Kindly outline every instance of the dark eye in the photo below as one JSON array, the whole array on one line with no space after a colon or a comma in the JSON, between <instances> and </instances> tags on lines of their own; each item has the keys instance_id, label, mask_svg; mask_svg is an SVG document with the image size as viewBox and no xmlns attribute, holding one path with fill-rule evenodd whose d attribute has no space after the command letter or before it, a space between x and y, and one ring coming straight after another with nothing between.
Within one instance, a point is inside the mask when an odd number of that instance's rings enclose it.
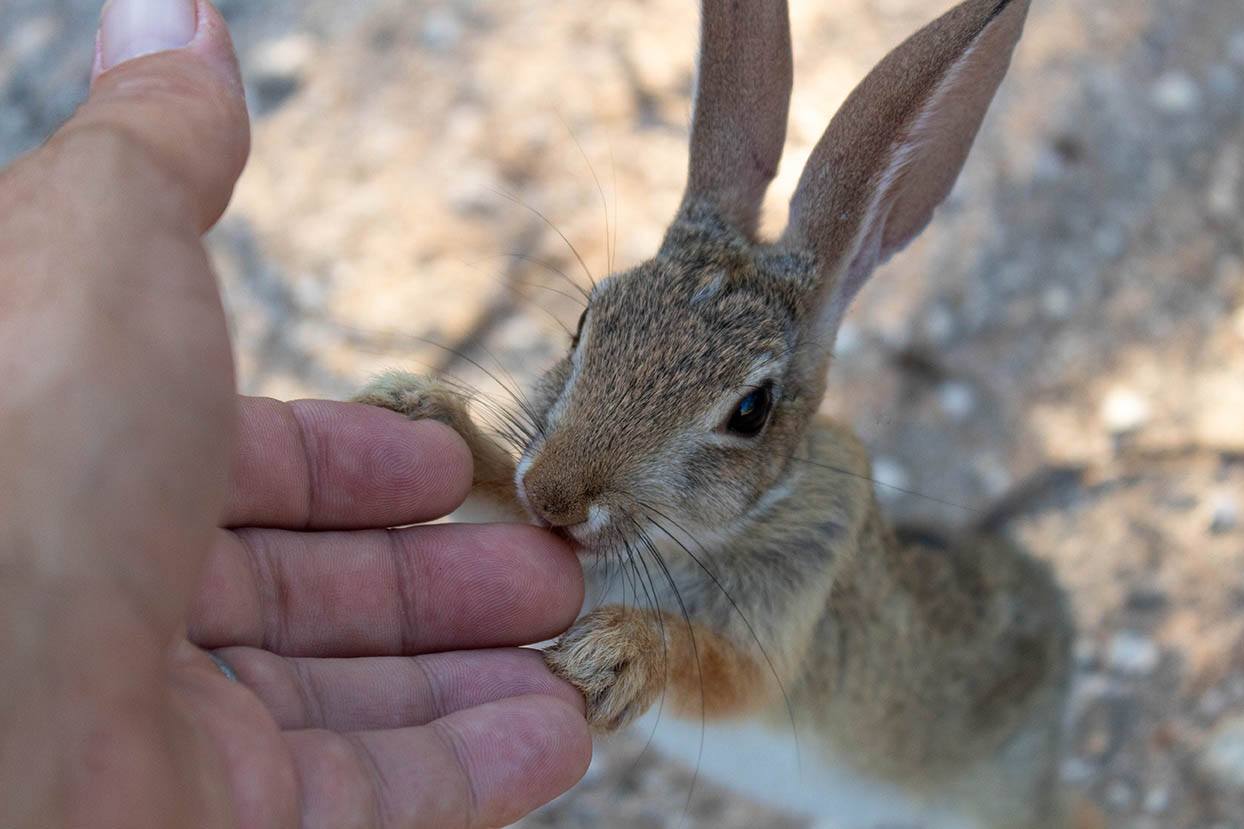
<instances>
[{"instance_id":1,"label":"dark eye","mask_svg":"<svg viewBox=\"0 0 1244 829\"><path fill-rule=\"evenodd\" d=\"M772 407L772 383L767 382L759 387L754 389L740 400L726 425L727 431L743 437L752 437L760 433L766 424Z\"/></svg>"},{"instance_id":2,"label":"dark eye","mask_svg":"<svg viewBox=\"0 0 1244 829\"><path fill-rule=\"evenodd\" d=\"M585 307L578 321L575 333L572 338L572 349L578 346L589 309Z\"/></svg>"}]
</instances>

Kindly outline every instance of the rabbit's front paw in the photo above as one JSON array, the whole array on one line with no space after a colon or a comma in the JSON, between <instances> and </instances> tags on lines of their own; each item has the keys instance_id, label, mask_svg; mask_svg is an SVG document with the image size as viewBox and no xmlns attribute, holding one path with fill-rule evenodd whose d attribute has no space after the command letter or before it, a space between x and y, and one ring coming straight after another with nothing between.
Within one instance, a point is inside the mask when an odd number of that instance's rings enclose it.
<instances>
[{"instance_id":1,"label":"rabbit's front paw","mask_svg":"<svg viewBox=\"0 0 1244 829\"><path fill-rule=\"evenodd\" d=\"M462 393L445 382L435 377L395 371L383 374L371 381L353 400L357 402L391 410L404 415L413 420L431 419L443 423L463 435L469 434L469 417L466 400Z\"/></svg>"},{"instance_id":2,"label":"rabbit's front paw","mask_svg":"<svg viewBox=\"0 0 1244 829\"><path fill-rule=\"evenodd\" d=\"M545 652L545 659L552 671L580 690L586 701L588 723L598 732L612 732L629 723L650 707L660 693L665 681L666 652L662 645L660 622L654 614L616 606L598 609L585 616L550 649Z\"/></svg>"}]
</instances>

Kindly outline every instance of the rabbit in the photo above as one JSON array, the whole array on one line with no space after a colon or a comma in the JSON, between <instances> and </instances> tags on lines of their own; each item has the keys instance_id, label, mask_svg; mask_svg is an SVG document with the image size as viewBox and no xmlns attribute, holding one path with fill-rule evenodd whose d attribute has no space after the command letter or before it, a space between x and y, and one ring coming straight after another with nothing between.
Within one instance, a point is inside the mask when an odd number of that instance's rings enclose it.
<instances>
[{"instance_id":1,"label":"rabbit","mask_svg":"<svg viewBox=\"0 0 1244 829\"><path fill-rule=\"evenodd\" d=\"M874 270L918 235L953 185L1021 35L1030 0L965 0L898 46L853 91L816 144L790 203L789 226L774 242L756 238L760 205L783 151L792 79L790 28L785 0L704 0L685 196L654 258L595 284L567 354L537 382L526 407L530 419L516 457L471 418L468 396L450 381L397 372L376 378L356 400L453 426L473 449L477 491L504 517L520 517L560 533L603 567L585 568L596 601L544 654L550 669L583 692L590 724L603 734L656 715L687 734L738 733L742 742L699 755L706 769L722 757L745 764L731 772L740 786L782 767L788 807L818 811L828 826L929 826L1032 829L1096 824L1072 813L1058 783L1074 624L1065 597L1046 566L1001 538L891 529L875 501L867 452L848 428L819 415L836 333L848 305ZM751 753L758 737L784 747L786 767ZM873 800L863 811L849 805L857 795Z\"/></svg>"}]
</instances>

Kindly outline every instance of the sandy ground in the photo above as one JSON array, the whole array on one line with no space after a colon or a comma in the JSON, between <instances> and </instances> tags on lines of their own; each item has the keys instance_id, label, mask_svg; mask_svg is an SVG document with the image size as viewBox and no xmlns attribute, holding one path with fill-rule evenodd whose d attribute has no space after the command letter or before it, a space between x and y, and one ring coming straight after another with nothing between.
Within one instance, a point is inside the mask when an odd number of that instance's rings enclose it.
<instances>
[{"instance_id":1,"label":"sandy ground","mask_svg":"<svg viewBox=\"0 0 1244 829\"><path fill-rule=\"evenodd\" d=\"M880 494L893 514L959 525L980 520L1012 534L1053 565L1072 594L1080 622L1074 744L1064 775L1104 807L1114 827L1212 829L1244 826L1244 268L1244 9L1238 0L1038 0L1012 70L958 186L924 238L872 280L842 330L827 408L853 423L875 453ZM210 240L232 315L244 390L278 396L344 396L380 367L431 367L485 383L451 348L529 379L562 347L578 312L565 280L586 281L563 235L596 275L606 271L606 238L617 233L616 268L651 254L682 189L696 4L671 0L625 0L608 4L543 0L228 1L222 4L236 31L256 121L254 156L229 214ZM765 226L776 231L802 163L836 105L883 52L947 4L930 0L793 0L797 82L788 153L766 209ZM34 145L71 111L83 93L96 5L86 0L3 0L0 4L0 162ZM701 782L684 810L691 773L623 738L602 746L588 781L525 824L532 827L782 827L803 825Z\"/></svg>"}]
</instances>

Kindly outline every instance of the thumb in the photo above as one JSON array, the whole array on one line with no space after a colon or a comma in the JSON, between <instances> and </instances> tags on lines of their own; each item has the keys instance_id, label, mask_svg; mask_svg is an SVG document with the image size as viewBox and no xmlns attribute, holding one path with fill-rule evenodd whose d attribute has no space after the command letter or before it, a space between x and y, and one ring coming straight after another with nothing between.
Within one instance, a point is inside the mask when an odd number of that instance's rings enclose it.
<instances>
[{"instance_id":1,"label":"thumb","mask_svg":"<svg viewBox=\"0 0 1244 829\"><path fill-rule=\"evenodd\" d=\"M218 11L206 0L108 0L102 13L89 99L49 143L76 144L75 138L92 135L119 142L138 164L153 168L160 192L157 204L173 196L200 233L208 229L224 212L249 151L249 126L241 80L228 30ZM88 140L82 150L89 155L95 153Z\"/></svg>"}]
</instances>

